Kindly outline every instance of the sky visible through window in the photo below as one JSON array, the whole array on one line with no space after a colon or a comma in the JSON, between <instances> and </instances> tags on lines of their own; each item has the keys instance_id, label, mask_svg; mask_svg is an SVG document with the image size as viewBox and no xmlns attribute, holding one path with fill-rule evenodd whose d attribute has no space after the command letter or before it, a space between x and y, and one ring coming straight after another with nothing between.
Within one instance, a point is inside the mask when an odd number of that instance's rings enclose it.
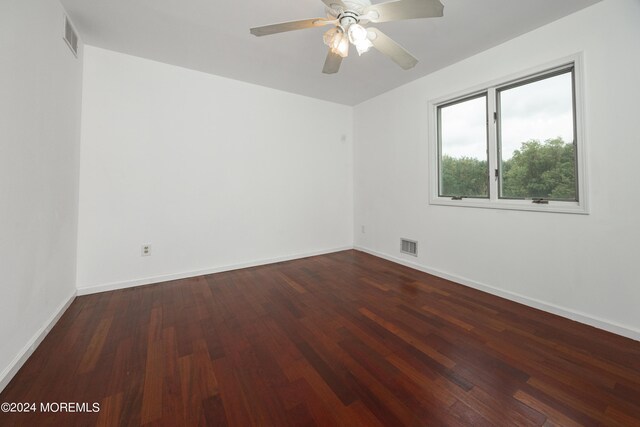
<instances>
[{"instance_id":1,"label":"sky visible through window","mask_svg":"<svg viewBox=\"0 0 640 427\"><path fill-rule=\"evenodd\" d=\"M572 76L570 72L503 91L500 94L502 159L507 160L512 157L514 151L521 147L521 143L531 140L537 140L541 142L560 137L566 143L573 143L574 123L573 117Z\"/></svg>"},{"instance_id":2,"label":"sky visible through window","mask_svg":"<svg viewBox=\"0 0 640 427\"><path fill-rule=\"evenodd\" d=\"M440 110L441 118L441 145L442 155L449 156L455 158L470 157L482 160L487 160L487 147L486 106L487 100L486 95L478 98L465 101L445 107Z\"/></svg>"},{"instance_id":3,"label":"sky visible through window","mask_svg":"<svg viewBox=\"0 0 640 427\"><path fill-rule=\"evenodd\" d=\"M522 143L533 139L541 142L559 137L568 143L573 142L573 123L572 76L570 72L502 91L500 95L501 111L501 128L502 160L506 161L512 157L514 151L520 148ZM487 161L486 97L481 97L446 107L441 110L442 136L442 154L456 158L469 157Z\"/></svg>"}]
</instances>

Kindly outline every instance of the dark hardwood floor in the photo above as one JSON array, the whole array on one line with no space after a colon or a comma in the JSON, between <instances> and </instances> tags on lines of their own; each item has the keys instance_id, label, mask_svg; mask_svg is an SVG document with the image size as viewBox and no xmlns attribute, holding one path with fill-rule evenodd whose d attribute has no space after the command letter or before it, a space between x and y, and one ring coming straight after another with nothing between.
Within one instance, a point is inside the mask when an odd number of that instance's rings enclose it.
<instances>
[{"instance_id":1,"label":"dark hardwood floor","mask_svg":"<svg viewBox=\"0 0 640 427\"><path fill-rule=\"evenodd\" d=\"M0 426L74 425L349 426L409 426L430 425L514 426L591 425L624 426L640 425L640 343L492 296L354 250L322 256L78 298L0 396L0 402L98 402L101 410L96 413L0 413Z\"/></svg>"}]
</instances>

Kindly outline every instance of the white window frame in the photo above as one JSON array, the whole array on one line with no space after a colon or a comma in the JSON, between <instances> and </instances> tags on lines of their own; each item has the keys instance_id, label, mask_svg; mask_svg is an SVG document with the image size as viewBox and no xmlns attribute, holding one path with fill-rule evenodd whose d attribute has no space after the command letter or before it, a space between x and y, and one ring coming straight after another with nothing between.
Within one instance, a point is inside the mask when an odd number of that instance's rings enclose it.
<instances>
[{"instance_id":1,"label":"white window frame","mask_svg":"<svg viewBox=\"0 0 640 427\"><path fill-rule=\"evenodd\" d=\"M430 188L429 203L433 205L516 210L546 212L588 214L588 196L586 166L586 146L584 126L583 53L578 53L570 56L462 91L428 101L429 121L429 148ZM537 204L527 199L499 199L499 184L492 171L498 169L498 152L497 121L493 119L496 111L496 91L502 87L547 74L570 66L574 67L575 128L577 180L577 201L561 201L549 200L547 204ZM450 197L439 197L440 183L439 167L438 107L485 92L487 93L488 138L489 198L462 198L462 200L454 200Z\"/></svg>"}]
</instances>

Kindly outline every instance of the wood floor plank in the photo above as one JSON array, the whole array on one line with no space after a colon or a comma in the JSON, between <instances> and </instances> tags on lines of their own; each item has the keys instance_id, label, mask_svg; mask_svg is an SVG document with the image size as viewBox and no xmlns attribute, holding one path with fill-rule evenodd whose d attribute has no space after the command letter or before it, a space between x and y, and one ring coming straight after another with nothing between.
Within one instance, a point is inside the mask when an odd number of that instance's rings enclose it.
<instances>
[{"instance_id":1,"label":"wood floor plank","mask_svg":"<svg viewBox=\"0 0 640 427\"><path fill-rule=\"evenodd\" d=\"M306 293L307 292L305 288L297 282L286 275L281 273L279 276L285 283L298 292L302 294Z\"/></svg>"},{"instance_id":2,"label":"wood floor plank","mask_svg":"<svg viewBox=\"0 0 640 427\"><path fill-rule=\"evenodd\" d=\"M517 391L514 396L516 399L528 406L546 415L548 419L554 423L554 425L559 425L567 427L578 427L583 426L583 424L573 419L554 408L538 400L532 396L522 391Z\"/></svg>"},{"instance_id":3,"label":"wood floor plank","mask_svg":"<svg viewBox=\"0 0 640 427\"><path fill-rule=\"evenodd\" d=\"M94 370L98 359L100 355L106 339L106 336L113 320L112 316L101 320L99 325L91 340L82 360L78 368L78 373L83 374L88 373Z\"/></svg>"},{"instance_id":4,"label":"wood floor plank","mask_svg":"<svg viewBox=\"0 0 640 427\"><path fill-rule=\"evenodd\" d=\"M640 427L640 418L632 416L625 412L617 409L614 407L608 407L605 412L606 415L621 425L632 427Z\"/></svg>"},{"instance_id":5,"label":"wood floor plank","mask_svg":"<svg viewBox=\"0 0 640 427\"><path fill-rule=\"evenodd\" d=\"M362 308L358 310L367 317L400 338L408 344L414 347L445 367L452 368L455 366L455 362L440 353L432 347L417 338L395 326L392 322L389 322L365 308Z\"/></svg>"},{"instance_id":6,"label":"wood floor plank","mask_svg":"<svg viewBox=\"0 0 640 427\"><path fill-rule=\"evenodd\" d=\"M123 398L123 393L119 393L117 394L108 396L100 402L100 412L96 422L96 427L108 427L114 425L119 425L123 422L121 421Z\"/></svg>"},{"instance_id":7,"label":"wood floor plank","mask_svg":"<svg viewBox=\"0 0 640 427\"><path fill-rule=\"evenodd\" d=\"M640 343L503 299L353 250L286 262L78 297L0 396L0 402L97 402L101 409L99 413L0 413L0 426L76 425L167 426L399 426L640 426Z\"/></svg>"},{"instance_id":8,"label":"wood floor plank","mask_svg":"<svg viewBox=\"0 0 640 427\"><path fill-rule=\"evenodd\" d=\"M228 424L232 426L252 426L256 425L253 418L249 412L249 408L246 402L246 397L242 393L239 380L237 377L238 372L228 361L226 357L212 362L220 388L220 396Z\"/></svg>"},{"instance_id":9,"label":"wood floor plank","mask_svg":"<svg viewBox=\"0 0 640 427\"><path fill-rule=\"evenodd\" d=\"M163 370L163 348L161 340L154 340L149 343L148 347L147 360L145 370L145 375L141 418L143 424L162 418L162 401L163 381L165 376Z\"/></svg>"}]
</instances>

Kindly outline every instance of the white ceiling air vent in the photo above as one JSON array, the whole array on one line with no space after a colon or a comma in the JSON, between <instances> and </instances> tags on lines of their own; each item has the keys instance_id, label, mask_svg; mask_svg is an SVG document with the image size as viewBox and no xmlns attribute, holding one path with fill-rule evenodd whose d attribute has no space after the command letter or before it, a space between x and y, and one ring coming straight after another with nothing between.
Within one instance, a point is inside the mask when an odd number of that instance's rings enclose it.
<instances>
[{"instance_id":1,"label":"white ceiling air vent","mask_svg":"<svg viewBox=\"0 0 640 427\"><path fill-rule=\"evenodd\" d=\"M63 38L73 53L76 58L78 54L78 38L76 33L67 16L65 14L64 19L64 36Z\"/></svg>"},{"instance_id":2,"label":"white ceiling air vent","mask_svg":"<svg viewBox=\"0 0 640 427\"><path fill-rule=\"evenodd\" d=\"M419 244L415 241L410 240L406 239L401 239L401 250L400 248L401 253L408 254L408 255L417 256L417 244Z\"/></svg>"}]
</instances>

